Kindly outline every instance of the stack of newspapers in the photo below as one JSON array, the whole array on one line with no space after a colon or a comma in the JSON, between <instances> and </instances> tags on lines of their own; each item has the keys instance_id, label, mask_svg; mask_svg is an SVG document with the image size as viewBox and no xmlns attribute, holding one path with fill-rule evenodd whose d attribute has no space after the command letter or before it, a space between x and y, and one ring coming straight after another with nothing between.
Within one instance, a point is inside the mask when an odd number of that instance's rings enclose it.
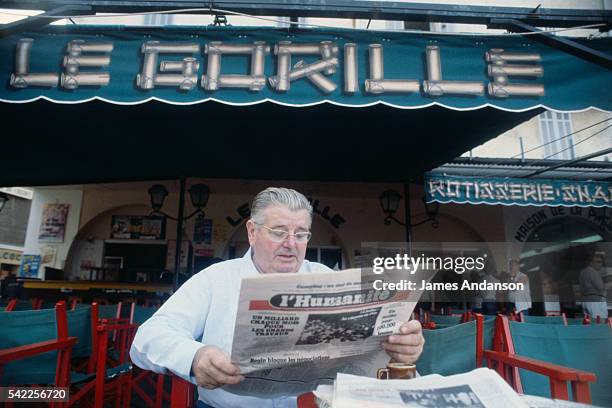
<instances>
[{"instance_id":1,"label":"stack of newspapers","mask_svg":"<svg viewBox=\"0 0 612 408\"><path fill-rule=\"evenodd\" d=\"M487 368L479 368L470 372L449 376L436 375L436 374L418 377L410 380L379 380L372 378L339 373L333 385L320 385L314 392L317 405L321 408L353 408L430 407L456 408L463 407L481 408L498 407L533 408L564 407L578 407L583 405L569 402L519 395L494 371Z\"/></svg>"}]
</instances>

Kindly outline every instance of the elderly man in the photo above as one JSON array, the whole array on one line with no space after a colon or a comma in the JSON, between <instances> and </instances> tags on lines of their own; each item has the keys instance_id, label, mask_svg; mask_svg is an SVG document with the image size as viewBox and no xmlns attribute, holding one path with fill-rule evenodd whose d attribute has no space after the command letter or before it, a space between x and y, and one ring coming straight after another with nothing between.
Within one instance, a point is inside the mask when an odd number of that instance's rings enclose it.
<instances>
[{"instance_id":1,"label":"elderly man","mask_svg":"<svg viewBox=\"0 0 612 408\"><path fill-rule=\"evenodd\" d=\"M255 407L259 408L296 407L296 395L271 399L241 396L228 392L221 387L225 384L237 384L244 379L239 370L231 361L229 353L231 349L234 326L237 310L241 279L261 273L302 273L332 271L323 265L304 260L308 241L311 237L312 207L306 198L297 191L283 188L268 188L257 195L252 204L250 220L246 223L250 248L244 257L215 264L194 275L162 306L156 314L139 328L130 353L133 362L140 367L160 373L171 372L200 386L198 407L233 408ZM400 334L390 336L382 346L395 362L414 363L421 353L424 342L419 321L409 321L400 328Z\"/></svg>"}]
</instances>

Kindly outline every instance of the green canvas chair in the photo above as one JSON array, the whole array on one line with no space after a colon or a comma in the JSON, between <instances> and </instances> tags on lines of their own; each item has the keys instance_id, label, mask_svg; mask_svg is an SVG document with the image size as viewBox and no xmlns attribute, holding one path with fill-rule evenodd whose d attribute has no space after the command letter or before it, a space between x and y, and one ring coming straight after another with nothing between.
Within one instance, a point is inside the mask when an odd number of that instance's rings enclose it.
<instances>
[{"instance_id":1,"label":"green canvas chair","mask_svg":"<svg viewBox=\"0 0 612 408\"><path fill-rule=\"evenodd\" d=\"M423 334L425 338L425 344L423 352L416 364L419 375L426 375L431 374L450 375L470 371L476 368L476 363L477 321L474 320L469 322L458 324L444 328L429 330L423 330Z\"/></svg>"},{"instance_id":2,"label":"green canvas chair","mask_svg":"<svg viewBox=\"0 0 612 408\"><path fill-rule=\"evenodd\" d=\"M484 318L483 326L484 325L483 331L484 333L484 349L493 349L493 343L495 331L496 316L488 316Z\"/></svg>"},{"instance_id":3,"label":"green canvas chair","mask_svg":"<svg viewBox=\"0 0 612 408\"><path fill-rule=\"evenodd\" d=\"M494 368L517 392L538 395L556 399L568 400L572 399L577 402L608 406L612 403L610 390L612 362L612 329L606 325L590 326L524 323L510 321L507 316L497 315L494 343L494 350L484 350L489 368ZM568 384L572 386L568 393Z\"/></svg>"},{"instance_id":4,"label":"green canvas chair","mask_svg":"<svg viewBox=\"0 0 612 408\"><path fill-rule=\"evenodd\" d=\"M584 317L580 317L576 318L566 318L568 325L582 325L586 324L583 322L585 321Z\"/></svg>"},{"instance_id":5,"label":"green canvas chair","mask_svg":"<svg viewBox=\"0 0 612 408\"><path fill-rule=\"evenodd\" d=\"M8 302L5 311L22 311L33 310L32 304L31 301L27 300L21 300L13 299Z\"/></svg>"},{"instance_id":6,"label":"green canvas chair","mask_svg":"<svg viewBox=\"0 0 612 408\"><path fill-rule=\"evenodd\" d=\"M164 401L170 399L165 390L166 376L137 368L133 376L132 387L133 392L141 399L146 406L154 408L162 405ZM151 317L158 309L158 307L144 307L133 304L131 312L131 323L141 325Z\"/></svg>"},{"instance_id":7,"label":"green canvas chair","mask_svg":"<svg viewBox=\"0 0 612 408\"><path fill-rule=\"evenodd\" d=\"M132 314L131 322L135 324L141 325L142 324L151 317L159 308L139 306L135 305Z\"/></svg>"},{"instance_id":8,"label":"green canvas chair","mask_svg":"<svg viewBox=\"0 0 612 408\"><path fill-rule=\"evenodd\" d=\"M612 329L605 325L561 326L557 325L551 326L547 325L510 322L510 329L516 354L576 369L594 373L598 379L590 386L593 404L603 406L612 406ZM550 388L546 377L520 369L521 382L525 393L535 395L550 397Z\"/></svg>"},{"instance_id":9,"label":"green canvas chair","mask_svg":"<svg viewBox=\"0 0 612 408\"><path fill-rule=\"evenodd\" d=\"M567 325L567 321L565 315L555 316L535 316L525 315L521 314L522 322L536 324L544 324L563 325Z\"/></svg>"},{"instance_id":10,"label":"green canvas chair","mask_svg":"<svg viewBox=\"0 0 612 408\"><path fill-rule=\"evenodd\" d=\"M92 344L93 340L92 335L92 326L91 322L92 318L91 313L91 306L87 305L67 312L68 327L69 335L78 338L78 342L73 348L72 357L77 359L82 358L90 358L93 349Z\"/></svg>"},{"instance_id":11,"label":"green canvas chair","mask_svg":"<svg viewBox=\"0 0 612 408\"><path fill-rule=\"evenodd\" d=\"M98 308L98 314L100 319L110 319L119 318L120 316L120 312L121 308L120 304L112 304L110 305L99 305Z\"/></svg>"},{"instance_id":12,"label":"green canvas chair","mask_svg":"<svg viewBox=\"0 0 612 408\"><path fill-rule=\"evenodd\" d=\"M87 307L76 308L68 313L69 332L79 338L79 345L75 349L75 357L86 358L85 362L80 365L78 371L72 371L70 377L72 386L70 406L92 396L94 407L101 408L105 403L104 396L111 389L118 407L121 403L126 408L130 406L131 395L132 367L128 354L136 327L128 323L124 323L116 318L117 305L110 305L103 309L102 314L106 314L110 320L101 320L99 306L94 304Z\"/></svg>"},{"instance_id":13,"label":"green canvas chair","mask_svg":"<svg viewBox=\"0 0 612 408\"><path fill-rule=\"evenodd\" d=\"M430 315L430 320L436 324L436 329L445 328L453 326L461 323L463 316L457 315Z\"/></svg>"},{"instance_id":14,"label":"green canvas chair","mask_svg":"<svg viewBox=\"0 0 612 408\"><path fill-rule=\"evenodd\" d=\"M37 384L44 385L67 386L71 350L77 339L73 337L69 337L66 326L66 313L65 304L61 303L53 309L26 311L0 312L0 385L28 385Z\"/></svg>"}]
</instances>

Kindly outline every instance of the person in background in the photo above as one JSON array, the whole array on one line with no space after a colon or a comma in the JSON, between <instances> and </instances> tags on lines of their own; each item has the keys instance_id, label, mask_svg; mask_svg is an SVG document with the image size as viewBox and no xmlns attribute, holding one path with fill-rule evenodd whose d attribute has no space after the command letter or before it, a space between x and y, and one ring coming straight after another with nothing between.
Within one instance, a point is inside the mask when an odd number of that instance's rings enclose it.
<instances>
[{"instance_id":1,"label":"person in background","mask_svg":"<svg viewBox=\"0 0 612 408\"><path fill-rule=\"evenodd\" d=\"M532 306L530 289L528 276L520 271L520 263L518 259L513 259L509 261L509 268L510 282L524 284L524 289L520 290L510 291L509 296L509 300L514 303L514 311L518 314L522 312L525 315L529 315L529 310Z\"/></svg>"},{"instance_id":2,"label":"person in background","mask_svg":"<svg viewBox=\"0 0 612 408\"><path fill-rule=\"evenodd\" d=\"M498 305L496 297L497 293L495 290L482 291L482 296L483 300L482 305L482 313L486 315L497 315ZM500 279L497 279L495 271L490 265L487 272L482 279L488 283L500 283Z\"/></svg>"},{"instance_id":3,"label":"person in background","mask_svg":"<svg viewBox=\"0 0 612 408\"><path fill-rule=\"evenodd\" d=\"M581 271L579 279L582 297L584 311L594 318L598 316L607 320L608 314L606 291L603 276L605 270L604 265L604 257L600 254L594 254L591 258L589 265Z\"/></svg>"},{"instance_id":4,"label":"person in background","mask_svg":"<svg viewBox=\"0 0 612 408\"><path fill-rule=\"evenodd\" d=\"M471 308L472 312L477 313L483 313L482 306L483 308L483 291L475 291L471 300ZM484 275L479 272L475 270L470 273L470 281L473 283L479 283L483 282Z\"/></svg>"}]
</instances>

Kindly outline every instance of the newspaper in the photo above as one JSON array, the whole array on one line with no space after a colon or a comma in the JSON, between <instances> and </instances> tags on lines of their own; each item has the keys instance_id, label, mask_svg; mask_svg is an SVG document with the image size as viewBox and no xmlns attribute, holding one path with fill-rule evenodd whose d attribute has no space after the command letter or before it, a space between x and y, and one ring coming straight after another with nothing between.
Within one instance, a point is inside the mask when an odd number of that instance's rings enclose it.
<instances>
[{"instance_id":1,"label":"newspaper","mask_svg":"<svg viewBox=\"0 0 612 408\"><path fill-rule=\"evenodd\" d=\"M469 406L475 408L507 407L522 408L529 407L516 392L494 371L487 368L479 368L467 373L459 374L445 377L437 375L431 375L408 380L381 380L339 373L335 382L331 407L336 408L352 408L435 407L456 408Z\"/></svg>"},{"instance_id":2,"label":"newspaper","mask_svg":"<svg viewBox=\"0 0 612 408\"><path fill-rule=\"evenodd\" d=\"M361 391L352 394L351 407L368 407L391 406L398 407L417 406L455 407L509 406L505 404L515 401L514 397L509 401L507 397L508 393L514 393L506 387L501 387L504 398L498 405L492 404L485 405L480 401L480 397L472 391L477 398L470 397L466 403L456 392L449 394L445 388L438 388L433 385L445 384L444 379L449 377L433 374L409 380L408 384L405 380L384 380L380 381L367 378L363 379L359 377L343 375L340 380L345 383L340 385L340 389L365 387L370 390L373 383L377 383L379 387L385 387L384 395L396 393L409 386L412 393L418 391L422 397L436 389L437 394L448 395L443 403L431 404L437 402L430 395L424 403L412 405L415 401L410 401L410 405L402 400L401 404L395 397L395 402L382 400L374 402L369 400L353 401ZM570 401L552 399L536 396L518 394L524 405L530 408L592 408L592 405L578 403ZM313 392L318 408L337 408L333 403L336 384L332 385L319 385ZM490 376L490 374L479 374L479 376Z\"/></svg>"},{"instance_id":3,"label":"newspaper","mask_svg":"<svg viewBox=\"0 0 612 408\"><path fill-rule=\"evenodd\" d=\"M562 400L545 398L536 396L528 395L521 395L523 401L527 404L529 408L593 408L597 408L593 405L588 404L578 403L571 401Z\"/></svg>"},{"instance_id":4,"label":"newspaper","mask_svg":"<svg viewBox=\"0 0 612 408\"><path fill-rule=\"evenodd\" d=\"M228 391L244 395L266 396L293 395L313 390L320 383L332 383L338 371L360 375L374 375L376 368L384 367L390 359L379 345L391 334L398 333L401 325L409 320L421 291L375 290L360 268L332 273L274 274L246 278L242 280L231 355L233 361L245 375L245 379L241 384L224 387Z\"/></svg>"}]
</instances>

